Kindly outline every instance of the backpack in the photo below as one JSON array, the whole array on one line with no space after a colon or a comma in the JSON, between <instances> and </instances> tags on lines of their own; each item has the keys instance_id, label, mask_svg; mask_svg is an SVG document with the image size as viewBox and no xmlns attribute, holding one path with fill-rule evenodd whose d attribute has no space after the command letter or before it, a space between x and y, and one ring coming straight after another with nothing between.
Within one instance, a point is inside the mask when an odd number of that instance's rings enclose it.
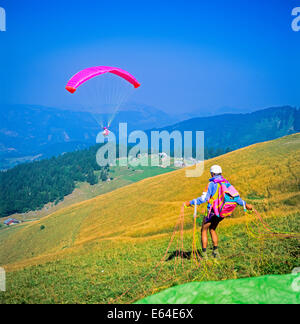
<instances>
[{"instance_id":1,"label":"backpack","mask_svg":"<svg viewBox=\"0 0 300 324\"><path fill-rule=\"evenodd\" d=\"M214 179L212 182L217 183L218 187L216 193L211 197L210 204L211 202L211 207L209 213L210 214L212 210L216 216L223 218L230 216L234 211L237 205L237 201L240 197L239 193L238 192L226 179L222 178L220 179Z\"/></svg>"}]
</instances>

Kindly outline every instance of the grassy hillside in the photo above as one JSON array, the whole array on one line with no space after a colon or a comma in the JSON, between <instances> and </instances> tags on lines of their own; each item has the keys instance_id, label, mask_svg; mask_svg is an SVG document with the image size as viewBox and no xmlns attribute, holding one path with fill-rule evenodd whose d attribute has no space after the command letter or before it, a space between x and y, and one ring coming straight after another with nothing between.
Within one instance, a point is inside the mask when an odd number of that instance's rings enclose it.
<instances>
[{"instance_id":1,"label":"grassy hillside","mask_svg":"<svg viewBox=\"0 0 300 324\"><path fill-rule=\"evenodd\" d=\"M103 182L101 181L96 184L92 185L86 182L76 182L75 189L70 195L65 196L63 200L58 202L48 203L41 209L24 213L17 213L0 219L0 226L7 219L12 217L22 221L32 221L44 217L61 209L72 205L98 196L115 190L122 187L142 180L151 177L173 171L176 169L171 166L166 168L146 166L148 167L140 166L133 168L114 166L116 167L110 167L109 175L111 178L111 182ZM101 172L96 170L95 174L100 178Z\"/></svg>"},{"instance_id":2,"label":"grassy hillside","mask_svg":"<svg viewBox=\"0 0 300 324\"><path fill-rule=\"evenodd\" d=\"M0 301L9 303L20 302L55 302L100 303L115 302L117 297L131 288L129 292L116 301L123 302L130 302L176 284L197 280L220 280L271 274L290 273L294 267L298 266L299 250L299 241L295 238L280 237L259 234L265 229L252 215L245 216L242 210L238 209L233 217L222 222L220 228L220 250L223 256L221 262L202 264L195 269L190 259L170 258L170 262L162 262L160 275L156 278L155 271L144 280L139 279L147 276L164 255L174 226L178 219L182 202L199 196L207 183L210 165L217 163L223 166L225 175L240 192L243 198L256 206L267 224L276 231L285 232L300 232L299 216L300 212L299 194L300 184L300 133L273 141L259 144L233 152L206 162L204 175L199 178L185 178L185 169L147 179L81 203L76 204L29 224L0 230L0 263L7 271L7 293L0 293ZM193 234L192 209L185 214L184 251L191 252ZM170 248L170 252L176 252L176 238ZM199 218L203 214L204 206L199 210Z\"/></svg>"},{"instance_id":3,"label":"grassy hillside","mask_svg":"<svg viewBox=\"0 0 300 324\"><path fill-rule=\"evenodd\" d=\"M86 182L92 186L99 184L98 186L91 188L90 192L87 190L80 190L83 194L83 199L88 199L123 186L127 184L135 182L148 177L164 173L175 170L172 166L163 169L158 167L141 167L135 168L107 167L101 167L97 164L96 155L101 145L96 145L85 150L77 151L64 154L53 158L17 166L5 172L0 172L0 218L10 216L17 213L27 213L31 211L39 211L46 206L55 206L67 196L72 194L78 184ZM111 178L115 180L109 185L104 185L106 181ZM83 201L75 194L79 199L73 203Z\"/></svg>"}]
</instances>

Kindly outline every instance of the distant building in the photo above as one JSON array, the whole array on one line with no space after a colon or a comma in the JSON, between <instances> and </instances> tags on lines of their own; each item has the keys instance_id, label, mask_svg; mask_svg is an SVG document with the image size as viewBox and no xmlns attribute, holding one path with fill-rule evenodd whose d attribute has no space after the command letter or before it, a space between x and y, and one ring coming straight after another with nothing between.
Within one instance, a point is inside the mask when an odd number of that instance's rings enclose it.
<instances>
[{"instance_id":1,"label":"distant building","mask_svg":"<svg viewBox=\"0 0 300 324\"><path fill-rule=\"evenodd\" d=\"M175 160L174 162L174 166L177 168L181 168L185 167L185 163L183 161L179 160Z\"/></svg>"},{"instance_id":2,"label":"distant building","mask_svg":"<svg viewBox=\"0 0 300 324\"><path fill-rule=\"evenodd\" d=\"M169 156L164 152L160 153L159 152L159 156L161 159L165 159Z\"/></svg>"},{"instance_id":3,"label":"distant building","mask_svg":"<svg viewBox=\"0 0 300 324\"><path fill-rule=\"evenodd\" d=\"M14 225L19 224L22 222L16 219L10 218L4 221L4 223L5 225L10 226Z\"/></svg>"}]
</instances>

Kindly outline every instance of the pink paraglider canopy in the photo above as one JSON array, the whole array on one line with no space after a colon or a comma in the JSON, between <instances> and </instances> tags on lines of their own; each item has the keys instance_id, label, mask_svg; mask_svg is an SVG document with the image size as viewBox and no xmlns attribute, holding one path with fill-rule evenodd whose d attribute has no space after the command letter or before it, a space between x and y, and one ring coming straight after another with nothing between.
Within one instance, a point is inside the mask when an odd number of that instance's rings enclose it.
<instances>
[{"instance_id":1,"label":"pink paraglider canopy","mask_svg":"<svg viewBox=\"0 0 300 324\"><path fill-rule=\"evenodd\" d=\"M79 72L71 78L67 84L66 88L70 93L74 93L80 85L95 77L105 73L111 73L116 75L126 80L132 84L135 88L139 88L140 84L131 74L126 71L119 68L103 66L98 66L100 67L94 67L83 70Z\"/></svg>"}]
</instances>

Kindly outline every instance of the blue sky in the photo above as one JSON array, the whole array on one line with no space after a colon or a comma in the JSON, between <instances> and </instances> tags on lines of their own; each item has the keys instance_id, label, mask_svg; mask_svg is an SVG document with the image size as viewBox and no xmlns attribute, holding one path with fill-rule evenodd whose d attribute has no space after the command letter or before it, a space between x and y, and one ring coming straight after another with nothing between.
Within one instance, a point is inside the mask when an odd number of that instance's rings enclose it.
<instances>
[{"instance_id":1,"label":"blue sky","mask_svg":"<svg viewBox=\"0 0 300 324\"><path fill-rule=\"evenodd\" d=\"M300 5L300 0L267 0L263 1L229 0L142 1L60 0L2 0L0 6L6 10L7 18L7 32L0 32L0 103L38 104L63 108L69 101L68 93L64 89L67 79L81 69L96 65L118 66L131 72L143 84L130 100L154 106L167 112L181 113L195 111L200 114L210 111L222 112L222 107L233 107L240 111L250 111L270 106L289 105L300 106L300 32L296 33L291 28L292 17L291 13L293 8Z\"/></svg>"}]
</instances>

